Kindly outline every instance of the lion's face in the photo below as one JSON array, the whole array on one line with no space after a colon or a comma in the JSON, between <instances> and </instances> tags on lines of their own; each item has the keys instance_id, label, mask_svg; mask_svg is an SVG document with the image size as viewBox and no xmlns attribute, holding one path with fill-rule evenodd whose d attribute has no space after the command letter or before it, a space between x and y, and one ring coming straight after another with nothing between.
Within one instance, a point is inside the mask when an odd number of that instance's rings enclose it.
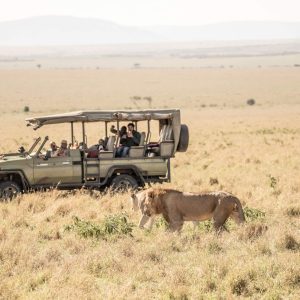
<instances>
[{"instance_id":1,"label":"lion's face","mask_svg":"<svg viewBox=\"0 0 300 300\"><path fill-rule=\"evenodd\" d=\"M132 210L136 211L140 210L143 215L150 217L156 214L158 214L162 212L162 202L161 198L164 193L160 191L156 191L151 189L152 190L142 191L138 193L132 193L130 199L130 201L132 205Z\"/></svg>"},{"instance_id":2,"label":"lion's face","mask_svg":"<svg viewBox=\"0 0 300 300\"><path fill-rule=\"evenodd\" d=\"M144 204L142 208L141 206L142 212L143 214L149 217L153 216L153 215L161 213L161 201L160 196L155 194L154 191L148 191L146 194L145 201L142 203Z\"/></svg>"},{"instance_id":3,"label":"lion's face","mask_svg":"<svg viewBox=\"0 0 300 300\"><path fill-rule=\"evenodd\" d=\"M245 222L244 212L239 210L237 205L235 204L234 208L230 216L237 224L241 224L241 223Z\"/></svg>"},{"instance_id":4,"label":"lion's face","mask_svg":"<svg viewBox=\"0 0 300 300\"><path fill-rule=\"evenodd\" d=\"M130 199L131 204L132 206L132 210L135 211L141 210L144 205L145 199L145 191L137 193L132 193Z\"/></svg>"}]
</instances>

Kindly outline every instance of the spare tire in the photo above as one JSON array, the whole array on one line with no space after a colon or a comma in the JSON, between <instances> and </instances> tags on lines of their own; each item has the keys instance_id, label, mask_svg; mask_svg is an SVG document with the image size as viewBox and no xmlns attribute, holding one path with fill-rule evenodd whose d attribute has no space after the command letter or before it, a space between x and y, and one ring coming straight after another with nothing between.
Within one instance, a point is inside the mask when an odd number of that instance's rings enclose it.
<instances>
[{"instance_id":1,"label":"spare tire","mask_svg":"<svg viewBox=\"0 0 300 300\"><path fill-rule=\"evenodd\" d=\"M177 148L177 151L180 152L186 152L189 144L189 130L187 125L183 124L181 126L179 141Z\"/></svg>"}]
</instances>

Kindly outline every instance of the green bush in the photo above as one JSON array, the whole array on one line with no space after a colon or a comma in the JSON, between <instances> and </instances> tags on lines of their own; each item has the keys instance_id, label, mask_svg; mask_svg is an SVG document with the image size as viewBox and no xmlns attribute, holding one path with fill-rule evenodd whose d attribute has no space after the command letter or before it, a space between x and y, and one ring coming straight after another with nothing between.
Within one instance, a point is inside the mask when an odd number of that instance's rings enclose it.
<instances>
[{"instance_id":1,"label":"green bush","mask_svg":"<svg viewBox=\"0 0 300 300\"><path fill-rule=\"evenodd\" d=\"M213 227L213 222L211 220L207 220L205 221L199 222L198 227L201 231L207 232L211 232L214 228Z\"/></svg>"},{"instance_id":2,"label":"green bush","mask_svg":"<svg viewBox=\"0 0 300 300\"><path fill-rule=\"evenodd\" d=\"M158 228L163 227L161 228L166 229L168 228L168 224L163 217L159 217L159 219L158 217L155 223L155 227Z\"/></svg>"},{"instance_id":3,"label":"green bush","mask_svg":"<svg viewBox=\"0 0 300 300\"><path fill-rule=\"evenodd\" d=\"M108 235L115 234L127 235L131 235L134 225L133 223L128 222L128 216L122 213L123 214L117 214L109 216L106 217L102 225L104 233L104 234Z\"/></svg>"},{"instance_id":4,"label":"green bush","mask_svg":"<svg viewBox=\"0 0 300 300\"><path fill-rule=\"evenodd\" d=\"M244 214L247 222L255 221L256 220L260 220L264 219L265 215L265 212L259 210L254 208L250 208L246 206L246 207L243 208Z\"/></svg>"},{"instance_id":5,"label":"green bush","mask_svg":"<svg viewBox=\"0 0 300 300\"><path fill-rule=\"evenodd\" d=\"M128 222L128 217L124 213L108 216L107 216L103 222L99 224L93 223L89 221L82 220L76 216L73 217L73 224L65 226L65 231L72 231L81 237L85 238L104 239L110 236L117 236L128 235L132 236L132 233L134 225L133 223Z\"/></svg>"}]
</instances>

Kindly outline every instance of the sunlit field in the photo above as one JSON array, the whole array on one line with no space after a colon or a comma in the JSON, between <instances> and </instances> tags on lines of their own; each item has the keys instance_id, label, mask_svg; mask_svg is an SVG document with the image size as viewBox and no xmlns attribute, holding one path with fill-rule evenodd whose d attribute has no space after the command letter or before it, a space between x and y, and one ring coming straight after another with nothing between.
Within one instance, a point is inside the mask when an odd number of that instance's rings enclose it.
<instances>
[{"instance_id":1,"label":"sunlit field","mask_svg":"<svg viewBox=\"0 0 300 300\"><path fill-rule=\"evenodd\" d=\"M62 138L70 139L69 126L46 126L35 132L24 123L27 117L84 109L123 109L181 107L182 121L190 128L190 145L187 153L178 153L172 161L172 182L166 185L180 190L195 192L225 190L237 196L245 209L247 223L239 228L230 221L226 225L229 231L217 236L212 230L209 223L200 223L198 227L186 223L181 234L168 233L161 218L157 218L156 224L151 232L137 228L139 214L130 210L129 193L117 194L80 190L67 192L55 190L22 195L8 203L0 203L0 299L64 299L68 298L87 299L233 299L242 297L256 299L296 299L300 297L300 68L283 66L259 68L255 67L186 69L176 68L147 69L67 70L44 69L0 70L0 153L14 151L22 144L28 148L34 137L47 135L59 143ZM92 145L104 134L101 125L89 125L88 137ZM251 97L257 103L252 107L245 103ZM152 97L150 103L143 97ZM30 112L23 112L26 105Z\"/></svg>"}]
</instances>

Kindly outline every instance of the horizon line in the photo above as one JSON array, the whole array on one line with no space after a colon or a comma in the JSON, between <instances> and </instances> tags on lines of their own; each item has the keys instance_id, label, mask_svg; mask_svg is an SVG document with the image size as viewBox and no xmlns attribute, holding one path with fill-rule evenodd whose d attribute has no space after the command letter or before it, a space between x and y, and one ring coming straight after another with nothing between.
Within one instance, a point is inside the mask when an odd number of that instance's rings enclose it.
<instances>
[{"instance_id":1,"label":"horizon line","mask_svg":"<svg viewBox=\"0 0 300 300\"><path fill-rule=\"evenodd\" d=\"M36 18L55 17L80 19L84 19L97 20L111 23L116 24L120 26L133 27L199 27L203 26L220 24L229 23L258 23L262 22L267 23L300 23L300 20L268 20L264 19L256 20L232 20L228 21L222 20L208 23L198 24L163 24L165 25L159 24L152 24L142 25L134 24L128 25L130 24L124 24L117 21L112 20L99 17L95 17L79 16L64 14L47 14L43 15L36 15L16 18L12 19L0 20L0 23L22 21Z\"/></svg>"}]
</instances>

